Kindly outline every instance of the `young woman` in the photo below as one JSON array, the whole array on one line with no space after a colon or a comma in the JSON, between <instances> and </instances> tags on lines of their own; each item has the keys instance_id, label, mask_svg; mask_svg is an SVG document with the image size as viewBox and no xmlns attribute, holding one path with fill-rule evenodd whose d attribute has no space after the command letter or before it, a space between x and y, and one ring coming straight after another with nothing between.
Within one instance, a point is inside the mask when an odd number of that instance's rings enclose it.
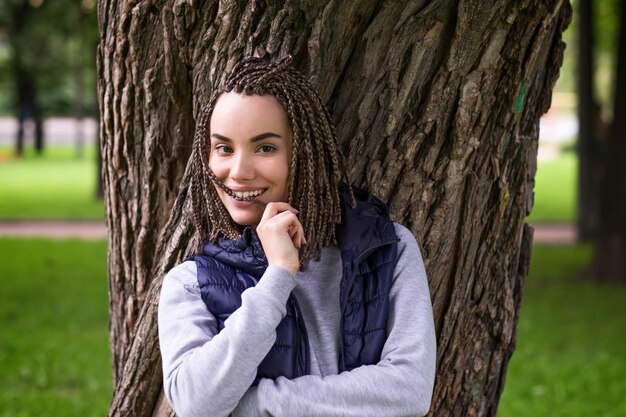
<instances>
[{"instance_id":1,"label":"young woman","mask_svg":"<svg viewBox=\"0 0 626 417\"><path fill-rule=\"evenodd\" d=\"M164 280L159 308L159 330L166 397L179 416L419 416L425 415L429 409L435 374L435 340L431 302L423 263L415 239L407 229L391 221L384 204L366 192L350 188L342 158L326 108L306 80L290 66L290 58L275 61L248 59L238 63L199 119L192 158L193 218L202 247L197 254L171 270Z\"/></svg>"}]
</instances>

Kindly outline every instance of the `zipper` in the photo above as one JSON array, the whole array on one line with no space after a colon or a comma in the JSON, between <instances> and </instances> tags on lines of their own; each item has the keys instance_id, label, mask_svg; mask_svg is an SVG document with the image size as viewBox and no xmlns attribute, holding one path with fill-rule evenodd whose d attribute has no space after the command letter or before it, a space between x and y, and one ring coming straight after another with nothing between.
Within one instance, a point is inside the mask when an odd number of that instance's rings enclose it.
<instances>
[{"instance_id":1,"label":"zipper","mask_svg":"<svg viewBox=\"0 0 626 417\"><path fill-rule=\"evenodd\" d=\"M295 376L310 375L310 357L308 337L305 323L300 310L299 304L295 295L291 293L290 300L294 312L294 316L296 327L296 344L295 348L296 354L296 359L294 373ZM302 360L300 351L301 339L302 337L304 340L304 357ZM304 369L304 373L301 375L298 371L299 368ZM301 366L297 367L299 363Z\"/></svg>"}]
</instances>

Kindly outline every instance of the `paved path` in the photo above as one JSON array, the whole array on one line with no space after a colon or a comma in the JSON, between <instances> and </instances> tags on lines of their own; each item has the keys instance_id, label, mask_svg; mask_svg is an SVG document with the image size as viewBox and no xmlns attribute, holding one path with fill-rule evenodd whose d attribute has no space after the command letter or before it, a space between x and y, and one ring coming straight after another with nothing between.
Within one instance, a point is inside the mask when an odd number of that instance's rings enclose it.
<instances>
[{"instance_id":1,"label":"paved path","mask_svg":"<svg viewBox=\"0 0 626 417\"><path fill-rule=\"evenodd\" d=\"M534 229L534 242L538 243L558 245L574 244L577 240L577 235L575 225L571 224L537 224L532 225Z\"/></svg>"},{"instance_id":2,"label":"paved path","mask_svg":"<svg viewBox=\"0 0 626 417\"><path fill-rule=\"evenodd\" d=\"M104 222L88 221L0 221L0 236L14 236L35 237L58 238L104 239L107 235L106 228ZM536 243L552 244L557 245L572 244L576 242L576 231L574 225L568 224L538 224L533 226L535 230L534 235L534 239Z\"/></svg>"},{"instance_id":3,"label":"paved path","mask_svg":"<svg viewBox=\"0 0 626 417\"><path fill-rule=\"evenodd\" d=\"M96 119L86 118L81 121L73 118L57 118L46 118L43 123L45 145L63 145L80 143L89 144L95 143L97 127ZM15 138L18 126L16 119L8 117L0 117L0 145L5 146L13 146L15 142ZM28 122L25 127L25 146L32 146L34 130L32 123Z\"/></svg>"},{"instance_id":4,"label":"paved path","mask_svg":"<svg viewBox=\"0 0 626 417\"><path fill-rule=\"evenodd\" d=\"M92 221L5 221L0 221L0 236L40 237L63 239L67 238L94 239L104 239L107 235L106 227L104 222Z\"/></svg>"}]
</instances>

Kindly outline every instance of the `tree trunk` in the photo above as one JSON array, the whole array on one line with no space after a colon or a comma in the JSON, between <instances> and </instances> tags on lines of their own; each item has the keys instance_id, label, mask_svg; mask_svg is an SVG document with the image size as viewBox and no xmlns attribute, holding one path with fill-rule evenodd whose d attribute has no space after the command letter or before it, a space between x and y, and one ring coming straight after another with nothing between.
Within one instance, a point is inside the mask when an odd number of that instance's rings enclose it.
<instances>
[{"instance_id":1,"label":"tree trunk","mask_svg":"<svg viewBox=\"0 0 626 417\"><path fill-rule=\"evenodd\" d=\"M76 122L75 141L77 159L81 159L84 157L85 149L84 114L85 90L85 69L84 56L81 52L74 56L75 61L73 62L74 68L74 104L73 115ZM85 46L84 37L85 33L83 20L86 16L81 11L77 16L75 29L78 36L76 42L78 43L77 50L82 52Z\"/></svg>"},{"instance_id":2,"label":"tree trunk","mask_svg":"<svg viewBox=\"0 0 626 417\"><path fill-rule=\"evenodd\" d=\"M25 64L22 51L24 44L23 37L26 29L27 23L32 17L33 10L28 1L6 4L9 18L9 42L12 53L11 65L13 69L16 98L16 113L18 124L15 142L15 153L18 158L23 156L25 141L25 124L27 120L32 120L34 127L34 148L39 155L43 150L43 125L42 118L38 103L35 74L34 69Z\"/></svg>"},{"instance_id":3,"label":"tree trunk","mask_svg":"<svg viewBox=\"0 0 626 417\"><path fill-rule=\"evenodd\" d=\"M388 201L394 218L409 227L422 245L433 300L438 340L438 371L431 416L495 416L509 358L513 352L521 291L529 263L532 229L523 223L532 205L532 191L536 162L539 118L548 108L562 58L561 34L571 18L571 7L566 0L451 1L338 1L176 1L172 2L103 0L98 3L101 38L98 60L104 186L109 237L110 332L115 391L110 416L170 415L162 396L156 313L163 274L181 260L191 246L192 227L183 214L189 202L184 169L191 150L195 115L224 75L242 55L251 55L259 46L273 54L291 53L298 67L308 74L332 112L340 141L348 159L352 181Z\"/></svg>"},{"instance_id":4,"label":"tree trunk","mask_svg":"<svg viewBox=\"0 0 626 417\"><path fill-rule=\"evenodd\" d=\"M594 79L595 62L594 55L594 15L593 0L580 0L578 7L578 29L579 37L578 60L578 113L579 129L577 146L578 154L578 185L577 208L577 234L580 240L591 240L597 233L600 195L598 191L601 181L600 140L598 127L600 118L599 105L595 98Z\"/></svg>"},{"instance_id":5,"label":"tree trunk","mask_svg":"<svg viewBox=\"0 0 626 417\"><path fill-rule=\"evenodd\" d=\"M602 203L599 229L591 271L592 278L598 281L613 282L626 284L626 165L623 160L626 150L626 85L626 0L621 0L621 11L619 37L617 52L617 64L615 74L615 79L613 120L610 128L607 149L607 157L606 174L603 183Z\"/></svg>"}]
</instances>

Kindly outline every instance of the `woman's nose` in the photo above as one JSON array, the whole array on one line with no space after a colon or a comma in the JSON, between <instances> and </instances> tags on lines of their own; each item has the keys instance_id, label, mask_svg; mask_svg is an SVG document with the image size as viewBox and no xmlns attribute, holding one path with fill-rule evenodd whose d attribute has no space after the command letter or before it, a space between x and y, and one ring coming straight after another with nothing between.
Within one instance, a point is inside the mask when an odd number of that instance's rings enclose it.
<instances>
[{"instance_id":1,"label":"woman's nose","mask_svg":"<svg viewBox=\"0 0 626 417\"><path fill-rule=\"evenodd\" d=\"M233 164L230 170L230 175L232 179L239 180L247 180L254 179L255 173L254 165L252 158L248 156L245 152L237 152L232 160Z\"/></svg>"}]
</instances>

